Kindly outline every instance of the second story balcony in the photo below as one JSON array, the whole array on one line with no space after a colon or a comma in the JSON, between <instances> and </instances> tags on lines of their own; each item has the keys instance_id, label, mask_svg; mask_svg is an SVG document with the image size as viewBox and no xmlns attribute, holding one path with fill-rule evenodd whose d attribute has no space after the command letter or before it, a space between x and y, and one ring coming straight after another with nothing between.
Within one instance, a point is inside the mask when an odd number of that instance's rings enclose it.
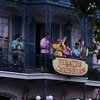
<instances>
[{"instance_id":1,"label":"second story balcony","mask_svg":"<svg viewBox=\"0 0 100 100\"><path fill-rule=\"evenodd\" d=\"M54 69L52 63L56 56L55 56L51 54L45 55L47 54L41 54L40 51L41 50L40 45L40 40L45 36L48 31L51 35L50 43L56 43L56 39L64 40L62 39L67 36L67 40L71 49L73 48L76 42L79 42L79 40L81 37L85 40L86 44L86 46L89 46L91 41L93 40L93 39L90 34L85 31L84 32L82 35L81 30L81 22L78 18L73 15L70 14L70 10L68 13L68 9L62 8L59 12L58 10L58 6L56 9L54 6L53 11L45 12L47 11L45 5L42 5L40 9L38 5L38 10L36 5L33 9L24 8L18 7L11 5L7 7L4 7L4 2L1 6L2 10L0 18L0 70L3 71L15 72L26 73L36 73L40 72L47 73L52 73L57 74ZM19 34L22 36L24 45L24 50L18 52L14 51L13 50L11 45L13 40L17 39L15 38L17 34ZM86 62L89 66L89 68L93 69L93 57L91 58L87 58ZM53 0L48 0L48 2L60 3L61 1L54 2ZM76 59L71 56L70 59ZM66 59L69 57L60 57ZM99 67L99 64L97 64L96 67ZM63 2L61 3L67 2L63 0ZM86 25L86 22L84 22L84 25ZM81 61L83 59L77 59ZM49 6L47 7L51 7L53 6Z\"/></svg>"}]
</instances>

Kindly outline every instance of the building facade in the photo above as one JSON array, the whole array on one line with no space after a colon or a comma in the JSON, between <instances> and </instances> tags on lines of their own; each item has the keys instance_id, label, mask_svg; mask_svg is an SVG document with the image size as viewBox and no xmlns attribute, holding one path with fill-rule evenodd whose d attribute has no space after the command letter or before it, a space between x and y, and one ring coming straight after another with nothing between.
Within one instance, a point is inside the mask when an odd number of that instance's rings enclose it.
<instances>
[{"instance_id":1,"label":"building facade","mask_svg":"<svg viewBox=\"0 0 100 100\"><path fill-rule=\"evenodd\" d=\"M85 40L85 47L89 47L91 45L90 42L93 41L93 37L91 33L88 32L88 27L89 27L88 23L87 18L82 18L84 19L80 20L78 14L74 13L73 12L74 7L72 7L69 0L0 0L0 51L0 80L0 100L36 100L37 95L41 96L41 100L46 100L46 96L53 96L53 100L85 100L90 99L95 100L99 100L99 92L100 82L98 81L89 80L88 78L88 74L85 75L80 77L78 76L72 76L59 74L55 71L54 70L52 63L53 58L51 53L49 54L48 59L45 60L45 68L41 66L42 60L42 56L40 52L41 48L40 47L40 40L49 33L50 33L50 41L51 43L55 43L57 38L61 39L62 40L66 35L70 48L74 47L75 43L80 41L78 40L82 39ZM22 54L21 53L22 58L21 61L14 62L13 56L13 52L11 46L12 41L16 39L17 34L23 35L22 36L24 43L24 50ZM89 69L97 68L100 66L99 65L95 57L90 57L86 59L86 63L88 64Z\"/></svg>"}]
</instances>

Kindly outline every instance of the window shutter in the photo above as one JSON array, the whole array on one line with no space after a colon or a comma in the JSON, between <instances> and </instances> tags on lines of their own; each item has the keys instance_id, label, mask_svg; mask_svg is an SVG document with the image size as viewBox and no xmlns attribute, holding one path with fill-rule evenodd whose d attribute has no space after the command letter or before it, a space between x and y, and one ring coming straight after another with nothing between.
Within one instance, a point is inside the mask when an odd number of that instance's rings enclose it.
<instances>
[{"instance_id":1,"label":"window shutter","mask_svg":"<svg viewBox=\"0 0 100 100\"><path fill-rule=\"evenodd\" d=\"M29 47L29 60L28 58L29 62L29 67L31 67L35 66L35 38L34 37L35 33L34 35L35 29L35 25L33 19L31 23L30 22L29 31L29 45L28 43Z\"/></svg>"},{"instance_id":2,"label":"window shutter","mask_svg":"<svg viewBox=\"0 0 100 100\"><path fill-rule=\"evenodd\" d=\"M12 16L12 40L16 39L16 35L18 34L22 34L22 18L18 16Z\"/></svg>"},{"instance_id":3,"label":"window shutter","mask_svg":"<svg viewBox=\"0 0 100 100\"><path fill-rule=\"evenodd\" d=\"M69 44L70 47L71 45L71 32L72 31L68 30L67 25L62 25L62 35L63 39L65 37L67 37L67 40Z\"/></svg>"},{"instance_id":4,"label":"window shutter","mask_svg":"<svg viewBox=\"0 0 100 100\"><path fill-rule=\"evenodd\" d=\"M55 43L57 38L59 38L59 33L60 25L58 24L54 24L53 22L52 27L52 38L51 38L53 43Z\"/></svg>"}]
</instances>

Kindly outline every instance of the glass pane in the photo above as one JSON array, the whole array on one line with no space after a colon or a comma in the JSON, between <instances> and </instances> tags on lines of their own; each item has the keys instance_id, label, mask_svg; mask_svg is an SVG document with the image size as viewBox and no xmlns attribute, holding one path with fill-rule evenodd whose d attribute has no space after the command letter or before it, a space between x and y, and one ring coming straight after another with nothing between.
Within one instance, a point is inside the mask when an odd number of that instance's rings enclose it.
<instances>
[{"instance_id":1,"label":"glass pane","mask_svg":"<svg viewBox=\"0 0 100 100\"><path fill-rule=\"evenodd\" d=\"M4 28L4 32L3 30L4 34L3 32L3 37L8 37L8 26L7 24Z\"/></svg>"}]
</instances>

